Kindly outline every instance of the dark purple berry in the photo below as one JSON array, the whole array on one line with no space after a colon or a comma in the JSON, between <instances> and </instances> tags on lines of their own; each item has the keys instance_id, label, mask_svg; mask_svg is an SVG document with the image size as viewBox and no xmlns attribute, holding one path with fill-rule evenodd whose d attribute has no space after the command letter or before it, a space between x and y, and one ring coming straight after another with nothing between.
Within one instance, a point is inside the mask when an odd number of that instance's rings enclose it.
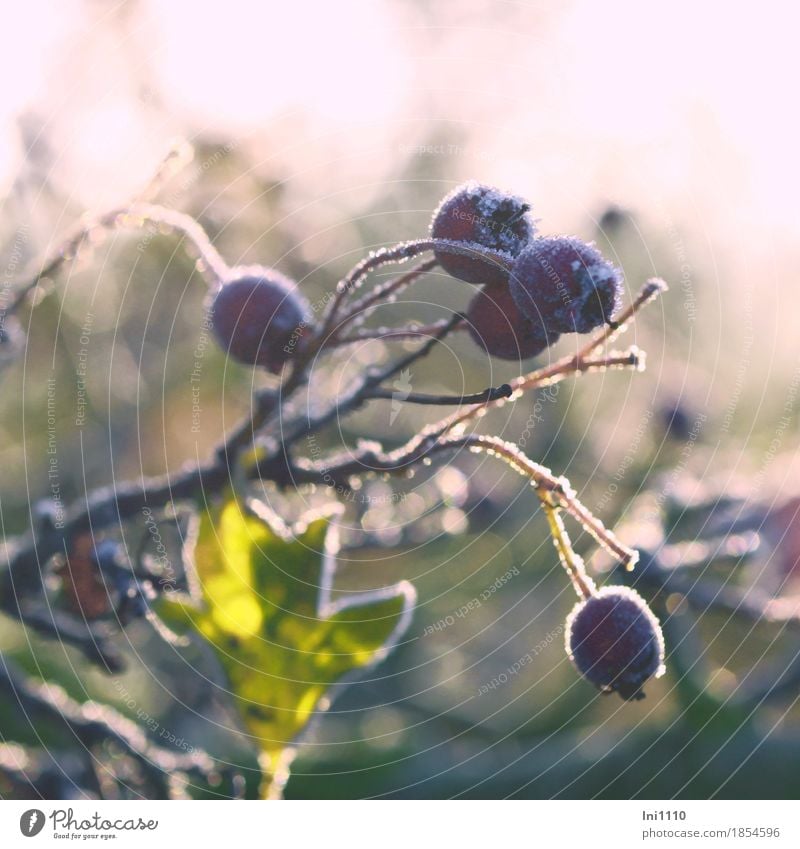
<instances>
[{"instance_id":1,"label":"dark purple berry","mask_svg":"<svg viewBox=\"0 0 800 849\"><path fill-rule=\"evenodd\" d=\"M254 273L248 273L224 283L214 296L211 308L211 318L214 332L222 347L231 357L245 364L262 366L274 373L278 373L285 362L292 358L309 327L309 307L293 282L277 271L264 269Z\"/></svg>"},{"instance_id":2,"label":"dark purple berry","mask_svg":"<svg viewBox=\"0 0 800 849\"><path fill-rule=\"evenodd\" d=\"M693 418L685 404L679 400L675 400L662 407L659 412L661 423L668 437L680 441L686 441L692 437Z\"/></svg>"},{"instance_id":3,"label":"dark purple berry","mask_svg":"<svg viewBox=\"0 0 800 849\"><path fill-rule=\"evenodd\" d=\"M560 338L558 333L548 332L541 322L530 322L516 307L507 286L491 286L478 292L472 300L467 311L468 329L474 341L489 354L503 359L514 360L526 359L538 355Z\"/></svg>"},{"instance_id":4,"label":"dark purple berry","mask_svg":"<svg viewBox=\"0 0 800 849\"><path fill-rule=\"evenodd\" d=\"M510 289L519 309L533 321L540 321L557 332L587 333L611 320L618 307L621 294L621 273L593 246L573 237L536 238L517 258L510 276Z\"/></svg>"},{"instance_id":5,"label":"dark purple berry","mask_svg":"<svg viewBox=\"0 0 800 849\"><path fill-rule=\"evenodd\" d=\"M430 230L432 238L475 244L475 259L439 251L434 252L439 264L452 276L473 284L505 284L508 279L508 270L500 265L480 257L480 247L504 254L512 261L535 235L535 226L529 214L529 204L521 198L501 191L493 187L470 181L456 188L443 199L433 216Z\"/></svg>"},{"instance_id":6,"label":"dark purple berry","mask_svg":"<svg viewBox=\"0 0 800 849\"><path fill-rule=\"evenodd\" d=\"M598 222L597 227L598 232L606 236L612 235L620 231L630 222L633 217L632 213L621 207L611 203L603 212Z\"/></svg>"},{"instance_id":7,"label":"dark purple berry","mask_svg":"<svg viewBox=\"0 0 800 849\"><path fill-rule=\"evenodd\" d=\"M664 642L659 622L641 597L629 587L611 586L600 590L593 596L578 603L568 617L566 624L566 648L571 659L583 676L605 693L616 692L626 700L643 698L642 686L650 677L659 677L664 672Z\"/></svg>"}]
</instances>

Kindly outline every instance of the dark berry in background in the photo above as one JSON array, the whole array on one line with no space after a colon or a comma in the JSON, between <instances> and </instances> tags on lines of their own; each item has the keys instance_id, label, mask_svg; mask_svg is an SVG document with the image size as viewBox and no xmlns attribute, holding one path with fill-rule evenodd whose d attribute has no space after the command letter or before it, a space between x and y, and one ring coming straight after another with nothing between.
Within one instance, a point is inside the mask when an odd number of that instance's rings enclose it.
<instances>
[{"instance_id":1,"label":"dark berry in background","mask_svg":"<svg viewBox=\"0 0 800 849\"><path fill-rule=\"evenodd\" d=\"M589 599L579 602L568 617L566 625L566 648L571 659L581 674L603 692L616 692L625 700L644 698L642 687L650 677L659 677L664 671L664 642L659 622L639 594L627 587L612 586L601 589Z\"/></svg>"},{"instance_id":2,"label":"dark berry in background","mask_svg":"<svg viewBox=\"0 0 800 849\"><path fill-rule=\"evenodd\" d=\"M512 294L519 308L530 320L544 322L546 326L560 333L574 332L587 333L611 320L618 307L621 295L621 273L593 246L573 237L536 238L516 259L509 281Z\"/></svg>"},{"instance_id":3,"label":"dark berry in background","mask_svg":"<svg viewBox=\"0 0 800 849\"><path fill-rule=\"evenodd\" d=\"M608 237L615 235L625 228L631 220L632 216L631 212L614 204L610 204L602 213L597 224L597 229L599 233Z\"/></svg>"},{"instance_id":4,"label":"dark berry in background","mask_svg":"<svg viewBox=\"0 0 800 849\"><path fill-rule=\"evenodd\" d=\"M529 214L529 206L525 200L490 186L471 181L456 188L443 199L433 217L431 225L431 237L473 244L506 254L510 260L516 257L535 234L535 226ZM475 284L499 285L508 281L508 270L478 257L476 247L476 259L441 252L434 252L443 269L456 278Z\"/></svg>"},{"instance_id":5,"label":"dark berry in background","mask_svg":"<svg viewBox=\"0 0 800 849\"><path fill-rule=\"evenodd\" d=\"M262 366L275 374L295 353L310 322L308 305L293 282L278 272L264 269L263 273L251 274L233 279L223 284L213 298L211 319L215 334L221 346L231 357L245 364Z\"/></svg>"},{"instance_id":6,"label":"dark berry in background","mask_svg":"<svg viewBox=\"0 0 800 849\"><path fill-rule=\"evenodd\" d=\"M491 286L478 292L472 300L467 310L468 330L474 341L490 355L509 360L520 360L536 356L558 340L559 334L547 331L541 322L530 322L516 307L507 286Z\"/></svg>"},{"instance_id":7,"label":"dark berry in background","mask_svg":"<svg viewBox=\"0 0 800 849\"><path fill-rule=\"evenodd\" d=\"M659 416L660 422L667 436L678 441L684 441L690 438L692 432L693 420L692 416L686 406L677 400L668 403L661 407L659 411Z\"/></svg>"}]
</instances>

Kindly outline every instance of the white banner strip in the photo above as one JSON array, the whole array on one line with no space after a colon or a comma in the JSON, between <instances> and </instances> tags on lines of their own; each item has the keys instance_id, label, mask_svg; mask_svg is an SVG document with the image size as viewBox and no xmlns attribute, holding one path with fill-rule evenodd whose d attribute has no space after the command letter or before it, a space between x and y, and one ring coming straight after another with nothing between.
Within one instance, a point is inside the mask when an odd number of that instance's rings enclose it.
<instances>
[{"instance_id":1,"label":"white banner strip","mask_svg":"<svg viewBox=\"0 0 800 849\"><path fill-rule=\"evenodd\" d=\"M184 802L166 801L105 802L0 802L0 843L1 847L94 842L118 846L193 847L312 847L316 844L329 849L400 849L436 847L455 849L497 849L504 847L547 847L556 846L624 849L635 846L694 846L800 847L799 807L796 802L752 801L633 802L627 801L332 801L249 802L233 801Z\"/></svg>"}]
</instances>

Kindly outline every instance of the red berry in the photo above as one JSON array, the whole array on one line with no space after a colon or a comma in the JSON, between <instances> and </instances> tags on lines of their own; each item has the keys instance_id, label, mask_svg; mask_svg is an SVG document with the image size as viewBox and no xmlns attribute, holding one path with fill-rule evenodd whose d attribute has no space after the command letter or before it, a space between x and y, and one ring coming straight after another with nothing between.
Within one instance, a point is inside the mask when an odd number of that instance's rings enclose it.
<instances>
[{"instance_id":1,"label":"red berry","mask_svg":"<svg viewBox=\"0 0 800 849\"><path fill-rule=\"evenodd\" d=\"M430 233L433 238L475 244L475 259L436 251L435 255L440 265L452 276L473 284L505 284L508 279L508 271L497 263L480 257L481 247L502 253L512 261L535 235L535 226L529 214L529 204L522 199L489 186L470 181L456 188L443 199L433 216Z\"/></svg>"},{"instance_id":2,"label":"red berry","mask_svg":"<svg viewBox=\"0 0 800 849\"><path fill-rule=\"evenodd\" d=\"M474 341L489 354L503 359L514 360L526 359L537 355L556 342L559 337L558 333L548 332L541 322L531 322L517 309L507 286L491 286L478 292L472 300L467 311L468 329Z\"/></svg>"},{"instance_id":3,"label":"red berry","mask_svg":"<svg viewBox=\"0 0 800 849\"><path fill-rule=\"evenodd\" d=\"M211 308L213 329L222 347L232 358L249 365L260 365L275 373L279 372L283 364L293 356L310 322L308 305L293 282L278 272L270 269L260 269L224 283L214 296Z\"/></svg>"},{"instance_id":4,"label":"red berry","mask_svg":"<svg viewBox=\"0 0 800 849\"><path fill-rule=\"evenodd\" d=\"M643 698L642 686L650 677L659 677L664 671L664 642L659 622L639 594L625 586L610 586L602 589L593 596L578 603L568 617L566 624L566 648L571 659L583 676L604 692L616 692L626 700Z\"/></svg>"},{"instance_id":5,"label":"red berry","mask_svg":"<svg viewBox=\"0 0 800 849\"><path fill-rule=\"evenodd\" d=\"M573 237L537 238L519 254L512 270L509 283L512 294L521 311L532 321L538 320L559 333L573 332L587 333L610 320L618 307L621 291L621 273L593 246Z\"/></svg>"}]
</instances>

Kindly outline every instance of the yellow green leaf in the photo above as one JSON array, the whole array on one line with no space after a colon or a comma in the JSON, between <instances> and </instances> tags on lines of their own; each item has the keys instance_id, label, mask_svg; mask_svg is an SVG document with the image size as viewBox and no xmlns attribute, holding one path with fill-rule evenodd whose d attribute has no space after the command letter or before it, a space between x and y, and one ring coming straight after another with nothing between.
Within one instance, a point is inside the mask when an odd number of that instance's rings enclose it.
<instances>
[{"instance_id":1,"label":"yellow green leaf","mask_svg":"<svg viewBox=\"0 0 800 849\"><path fill-rule=\"evenodd\" d=\"M155 610L170 627L183 631L194 628L210 643L226 673L230 690L247 730L258 743L265 772L275 775L295 741L313 719L329 706L332 686L344 682L383 658L407 628L416 593L407 581L380 590L332 598L337 548L331 513L316 516L290 529L261 503L239 501L231 495L220 504L208 506L200 515L188 558L193 565L193 597L161 598Z\"/></svg>"}]
</instances>

